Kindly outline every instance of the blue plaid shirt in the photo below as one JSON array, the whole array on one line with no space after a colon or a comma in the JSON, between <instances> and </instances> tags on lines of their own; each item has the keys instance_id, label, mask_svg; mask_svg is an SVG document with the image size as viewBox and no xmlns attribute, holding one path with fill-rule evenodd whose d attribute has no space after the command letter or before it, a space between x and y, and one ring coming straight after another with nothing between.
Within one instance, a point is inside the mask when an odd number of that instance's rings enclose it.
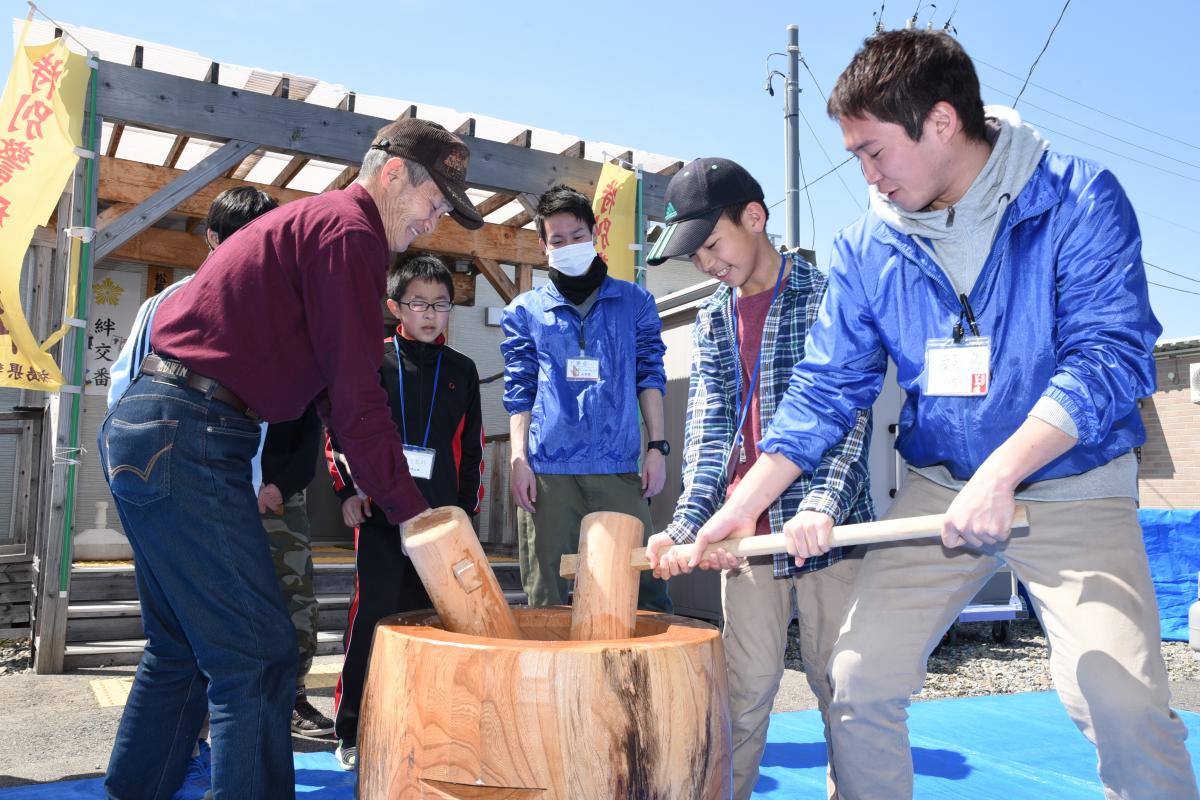
<instances>
[{"instance_id":1,"label":"blue plaid shirt","mask_svg":"<svg viewBox=\"0 0 1200 800\"><path fill-rule=\"evenodd\" d=\"M693 329L693 347L683 457L683 490L667 532L676 543L692 542L700 528L725 500L731 472L728 468L736 433L735 391L740 380L730 310L730 289L722 285L699 310ZM780 533L786 521L802 510L815 510L831 516L836 524L867 522L875 517L870 495L867 456L871 430L870 411L859 411L856 422L844 439L825 453L814 473L801 475L769 508L770 529ZM806 334L816 318L826 285L824 276L801 258L793 258L791 272L768 312L762 338L759 402L762 430L766 430L784 396L795 365L803 359ZM788 554L774 556L774 577L786 577L823 568L841 559L840 548L807 560L799 569Z\"/></svg>"}]
</instances>

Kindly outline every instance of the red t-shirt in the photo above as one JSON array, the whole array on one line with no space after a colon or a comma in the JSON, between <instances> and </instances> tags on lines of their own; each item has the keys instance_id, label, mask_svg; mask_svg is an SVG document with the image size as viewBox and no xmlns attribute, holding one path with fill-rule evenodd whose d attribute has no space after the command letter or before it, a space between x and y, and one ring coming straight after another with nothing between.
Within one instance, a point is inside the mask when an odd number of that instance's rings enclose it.
<instances>
[{"instance_id":1,"label":"red t-shirt","mask_svg":"<svg viewBox=\"0 0 1200 800\"><path fill-rule=\"evenodd\" d=\"M401 439L392 418L378 374L383 355L380 309L390 257L383 221L372 198L361 185L292 202L252 221L219 245L192 280L164 301L155 316L152 337L152 349L227 387L268 423L296 419L312 401L348 457L358 485L370 495L396 525L428 508L409 473Z\"/></svg>"},{"instance_id":2,"label":"red t-shirt","mask_svg":"<svg viewBox=\"0 0 1200 800\"><path fill-rule=\"evenodd\" d=\"M741 372L742 400L743 404L760 355L764 327L774 292L768 290L744 297L739 297L737 303L737 330ZM758 380L753 388L749 409L742 430L742 447L734 448L732 459L734 470L727 492L727 499L754 464L759 454L757 445L763 435L760 411L759 389L761 381L761 370ZM771 534L769 509L758 518L755 534ZM745 463L739 460L743 446L746 458ZM734 414L740 414L741 409L736 409Z\"/></svg>"}]
</instances>

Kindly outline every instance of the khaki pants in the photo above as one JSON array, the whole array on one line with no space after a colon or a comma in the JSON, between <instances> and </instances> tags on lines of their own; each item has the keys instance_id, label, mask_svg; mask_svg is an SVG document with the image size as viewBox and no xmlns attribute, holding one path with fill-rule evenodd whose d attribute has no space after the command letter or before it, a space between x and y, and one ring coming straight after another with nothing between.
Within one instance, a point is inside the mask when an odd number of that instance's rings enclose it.
<instances>
[{"instance_id":1,"label":"khaki pants","mask_svg":"<svg viewBox=\"0 0 1200 800\"><path fill-rule=\"evenodd\" d=\"M931 540L870 547L864 558L845 625L830 662L833 696L829 715L838 788L847 800L911 798L913 771L906 721L910 696L922 686L929 654L961 610L1002 563L1008 563L1028 589L1049 639L1051 672L1061 701L1078 728L1097 747L1100 777L1107 800L1194 800L1198 796L1190 759L1184 747L1186 727L1169 707L1168 677L1161 655L1158 613L1134 503L1128 499L1114 498L1072 502L1027 502L1031 530L987 550L947 549ZM944 512L954 498L954 492L913 474L886 517L891 518Z\"/></svg>"},{"instance_id":2,"label":"khaki pants","mask_svg":"<svg viewBox=\"0 0 1200 800\"><path fill-rule=\"evenodd\" d=\"M783 675L787 633L793 610L793 596L797 610L803 663L806 677L825 722L826 742L830 742L827 712L831 697L827 665L842 624L860 559L852 556L826 568L784 579L775 579L770 563L746 564L722 573L723 644L726 655L732 724L733 799L744 800L751 796L759 775L759 767L765 747L769 715ZM831 768L828 781L828 798L838 798Z\"/></svg>"},{"instance_id":3,"label":"khaki pants","mask_svg":"<svg viewBox=\"0 0 1200 800\"><path fill-rule=\"evenodd\" d=\"M521 577L530 607L566 604L571 583L558 575L561 555L577 552L581 520L589 513L607 511L623 513L641 518L645 529L643 542L654 532L648 504L642 496L641 479L637 473L620 474L572 475L537 474L537 498L533 515L518 509L518 545ZM657 579L648 571L641 571L637 608L668 613L672 611L665 581Z\"/></svg>"}]
</instances>

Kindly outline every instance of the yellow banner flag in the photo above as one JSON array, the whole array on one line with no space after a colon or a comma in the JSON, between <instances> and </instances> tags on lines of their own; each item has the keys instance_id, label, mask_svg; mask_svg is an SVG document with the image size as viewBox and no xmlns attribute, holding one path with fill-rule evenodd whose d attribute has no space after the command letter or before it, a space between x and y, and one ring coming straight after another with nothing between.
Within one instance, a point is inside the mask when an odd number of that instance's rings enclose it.
<instances>
[{"instance_id":1,"label":"yellow banner flag","mask_svg":"<svg viewBox=\"0 0 1200 800\"><path fill-rule=\"evenodd\" d=\"M596 248L600 256L608 264L608 275L633 282L635 274L634 252L629 246L635 244L636 224L637 186L636 173L606 161L602 169L597 191L593 201L593 209L596 219L595 234Z\"/></svg>"},{"instance_id":2,"label":"yellow banner flag","mask_svg":"<svg viewBox=\"0 0 1200 800\"><path fill-rule=\"evenodd\" d=\"M21 306L20 279L25 254L36 226L46 224L78 160L73 148L80 146L85 95L90 74L85 57L70 52L62 38L43 45L25 46L23 32L0 104L0 386L57 391L65 381L53 359L36 342Z\"/></svg>"}]
</instances>

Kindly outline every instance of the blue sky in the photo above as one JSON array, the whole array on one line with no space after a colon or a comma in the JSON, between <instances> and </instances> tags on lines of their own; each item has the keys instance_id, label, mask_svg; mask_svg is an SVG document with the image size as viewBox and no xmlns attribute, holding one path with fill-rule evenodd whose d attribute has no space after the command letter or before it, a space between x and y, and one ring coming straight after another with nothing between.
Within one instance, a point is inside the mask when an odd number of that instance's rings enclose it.
<instances>
[{"instance_id":1,"label":"blue sky","mask_svg":"<svg viewBox=\"0 0 1200 800\"><path fill-rule=\"evenodd\" d=\"M787 23L800 25L800 50L813 75L801 68L801 157L809 181L844 159L839 130L825 115L822 97L872 27L881 3L864 0L633 3L463 2L328 3L270 0L192 4L45 0L43 10L57 19L195 51L215 60L317 77L362 93L406 98L688 159L704 155L728 156L744 164L763 184L769 204L784 199L782 80L772 98L763 89L768 53L785 50ZM1137 6L1112 0L1073 0L1017 107L1060 150L1090 157L1114 170L1140 215L1149 280L1197 294L1151 286L1151 300L1169 338L1200 335L1200 202L1200 95L1195 0L1157 0ZM1060 0L945 0L920 3L919 21L941 27L951 12L958 37L977 62L986 102L1011 103L1063 6ZM801 204L801 242L825 262L833 235L865 208L865 184L853 162L810 186ZM889 0L882 11L886 27L900 27L918 6L914 0ZM783 203L772 209L771 232L784 233ZM25 16L26 4L7 1L8 17ZM0 63L11 63L11 42L4 36ZM774 57L770 67L786 72L786 59Z\"/></svg>"}]
</instances>

